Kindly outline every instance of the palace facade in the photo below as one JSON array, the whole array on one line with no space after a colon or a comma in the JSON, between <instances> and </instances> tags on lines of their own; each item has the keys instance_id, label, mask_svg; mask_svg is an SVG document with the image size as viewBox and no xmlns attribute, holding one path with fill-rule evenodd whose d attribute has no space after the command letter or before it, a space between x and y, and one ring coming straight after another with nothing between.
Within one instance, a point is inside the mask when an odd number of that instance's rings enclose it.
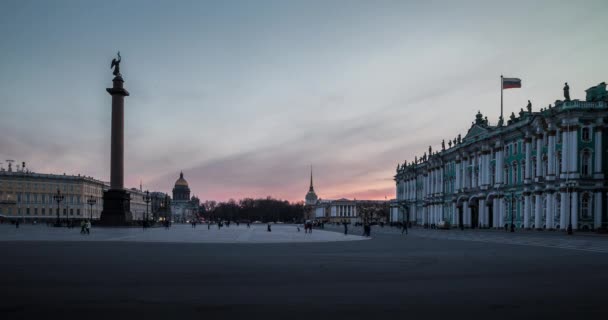
<instances>
[{"instance_id":1,"label":"palace facade","mask_svg":"<svg viewBox=\"0 0 608 320\"><path fill-rule=\"evenodd\" d=\"M455 226L474 228L503 228L513 224L516 228L545 229L566 229L570 224L573 229L596 230L607 226L607 204L605 177L607 168L606 123L608 116L608 93L603 83L588 90L586 100L556 101L553 106L533 112L529 103L526 112L522 109L517 117L513 112L505 125L501 119L495 127L479 112L464 138L458 137L434 153L431 147L420 159L398 165L394 179L396 183L396 199L392 202L391 221L409 221L416 224L435 225L443 221Z\"/></svg>"}]
</instances>

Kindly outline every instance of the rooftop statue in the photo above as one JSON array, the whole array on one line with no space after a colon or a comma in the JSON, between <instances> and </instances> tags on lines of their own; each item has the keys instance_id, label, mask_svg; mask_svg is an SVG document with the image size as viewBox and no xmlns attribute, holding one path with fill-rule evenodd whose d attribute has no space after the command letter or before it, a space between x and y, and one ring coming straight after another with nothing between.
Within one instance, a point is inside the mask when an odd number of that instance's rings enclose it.
<instances>
[{"instance_id":1,"label":"rooftop statue","mask_svg":"<svg viewBox=\"0 0 608 320\"><path fill-rule=\"evenodd\" d=\"M429 152L429 157L432 153L432 148L429 144L429 150L428 148Z\"/></svg>"},{"instance_id":2,"label":"rooftop statue","mask_svg":"<svg viewBox=\"0 0 608 320\"><path fill-rule=\"evenodd\" d=\"M414 162L416 165L418 163L418 159L416 155L415 157Z\"/></svg>"},{"instance_id":3,"label":"rooftop statue","mask_svg":"<svg viewBox=\"0 0 608 320\"><path fill-rule=\"evenodd\" d=\"M498 126L503 126L504 124L504 120L502 115L499 117Z\"/></svg>"},{"instance_id":4,"label":"rooftop statue","mask_svg":"<svg viewBox=\"0 0 608 320\"><path fill-rule=\"evenodd\" d=\"M442 140L442 150L445 150L445 140L446 139Z\"/></svg>"},{"instance_id":5,"label":"rooftop statue","mask_svg":"<svg viewBox=\"0 0 608 320\"><path fill-rule=\"evenodd\" d=\"M114 68L113 75L116 76L121 76L120 71L120 66L121 58L120 53L118 50L117 57L118 58L114 58L111 63L111 69Z\"/></svg>"},{"instance_id":6,"label":"rooftop statue","mask_svg":"<svg viewBox=\"0 0 608 320\"><path fill-rule=\"evenodd\" d=\"M457 138L458 145L459 144L462 142L461 138L461 134L459 134Z\"/></svg>"},{"instance_id":7,"label":"rooftop statue","mask_svg":"<svg viewBox=\"0 0 608 320\"><path fill-rule=\"evenodd\" d=\"M525 113L523 109L524 108L521 108L519 113L519 117L522 118L523 118L523 117Z\"/></svg>"},{"instance_id":8,"label":"rooftop statue","mask_svg":"<svg viewBox=\"0 0 608 320\"><path fill-rule=\"evenodd\" d=\"M526 107L527 108L527 112L530 113L532 112L532 105L529 99L528 102L528 103Z\"/></svg>"},{"instance_id":9,"label":"rooftop statue","mask_svg":"<svg viewBox=\"0 0 608 320\"><path fill-rule=\"evenodd\" d=\"M570 101L569 87L567 82L566 82L564 87L563 89L565 101Z\"/></svg>"},{"instance_id":10,"label":"rooftop statue","mask_svg":"<svg viewBox=\"0 0 608 320\"><path fill-rule=\"evenodd\" d=\"M448 146L450 149L452 145L452 141L450 140L448 140Z\"/></svg>"}]
</instances>

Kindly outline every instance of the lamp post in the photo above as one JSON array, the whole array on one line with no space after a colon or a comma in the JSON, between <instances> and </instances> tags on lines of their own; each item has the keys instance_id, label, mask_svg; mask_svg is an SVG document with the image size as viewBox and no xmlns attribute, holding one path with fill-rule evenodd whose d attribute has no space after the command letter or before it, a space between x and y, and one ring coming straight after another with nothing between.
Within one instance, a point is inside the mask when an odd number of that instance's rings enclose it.
<instances>
[{"instance_id":1,"label":"lamp post","mask_svg":"<svg viewBox=\"0 0 608 320\"><path fill-rule=\"evenodd\" d=\"M571 189L575 184L575 182L573 181L566 181L566 188L567 186L566 192L568 201L567 205L571 207L570 203L571 201L571 195L570 191ZM572 235L573 234L572 223L572 212L570 212L570 213L568 216L568 222L567 233L568 235Z\"/></svg>"},{"instance_id":2,"label":"lamp post","mask_svg":"<svg viewBox=\"0 0 608 320\"><path fill-rule=\"evenodd\" d=\"M90 207L90 218L91 224L93 219L92 216L92 211L93 205L97 204L96 203L96 199L91 195L87 202Z\"/></svg>"},{"instance_id":3,"label":"lamp post","mask_svg":"<svg viewBox=\"0 0 608 320\"><path fill-rule=\"evenodd\" d=\"M150 197L149 192L147 189L145 196L144 195L144 200L146 204L146 212L145 219L143 223L144 223L144 227L147 227L148 217L148 207L151 200Z\"/></svg>"},{"instance_id":4,"label":"lamp post","mask_svg":"<svg viewBox=\"0 0 608 320\"><path fill-rule=\"evenodd\" d=\"M57 192L58 193L54 195L53 198L57 203L57 220L55 225L56 227L60 227L61 226L60 215L60 203L64 200L65 196L61 194L61 193L58 187Z\"/></svg>"},{"instance_id":5,"label":"lamp post","mask_svg":"<svg viewBox=\"0 0 608 320\"><path fill-rule=\"evenodd\" d=\"M169 217L169 211L170 209L168 203L168 195L165 195L164 203L165 211L165 221L167 228L170 224Z\"/></svg>"},{"instance_id":6,"label":"lamp post","mask_svg":"<svg viewBox=\"0 0 608 320\"><path fill-rule=\"evenodd\" d=\"M516 210L515 205L515 199L514 194L512 191L511 202L511 225L510 232L514 232L514 218Z\"/></svg>"}]
</instances>

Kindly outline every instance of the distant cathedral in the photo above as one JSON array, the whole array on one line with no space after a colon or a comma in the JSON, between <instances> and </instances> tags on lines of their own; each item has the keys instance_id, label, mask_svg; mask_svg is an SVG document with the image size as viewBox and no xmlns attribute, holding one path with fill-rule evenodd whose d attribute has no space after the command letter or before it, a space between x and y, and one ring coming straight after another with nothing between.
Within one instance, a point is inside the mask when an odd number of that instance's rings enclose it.
<instances>
[{"instance_id":1,"label":"distant cathedral","mask_svg":"<svg viewBox=\"0 0 608 320\"><path fill-rule=\"evenodd\" d=\"M180 177L175 183L173 190L173 197L171 205L173 218L175 222L182 222L186 220L192 213L192 208L190 200L190 189L187 181L184 179L183 172L180 172Z\"/></svg>"}]
</instances>

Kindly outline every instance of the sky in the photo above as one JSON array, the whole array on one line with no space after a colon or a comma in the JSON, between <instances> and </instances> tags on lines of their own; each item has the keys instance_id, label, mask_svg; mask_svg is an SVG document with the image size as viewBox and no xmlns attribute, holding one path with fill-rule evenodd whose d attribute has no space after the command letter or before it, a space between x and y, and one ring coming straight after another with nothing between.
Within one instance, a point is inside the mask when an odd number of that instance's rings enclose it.
<instances>
[{"instance_id":1,"label":"sky","mask_svg":"<svg viewBox=\"0 0 608 320\"><path fill-rule=\"evenodd\" d=\"M397 164L423 154L431 144L437 150L443 140L466 134L478 110L496 124L500 111L500 75L522 78L522 88L504 91L505 116L518 111L531 99L535 111L562 98L563 83L569 82L572 99L585 99L585 89L608 80L607 1L380 1L297 1L87 1L24 1L2 0L0 4L0 161L6 169L6 159L25 161L30 170L43 173L83 174L109 182L111 97L105 90L113 78L109 64L119 50L122 54L121 72L130 95L125 100L125 185L169 193L182 170L193 194L206 201L271 196L291 201L302 201L308 189L311 164L314 171L315 191L320 198L392 199L395 194L394 174Z\"/></svg>"}]
</instances>

